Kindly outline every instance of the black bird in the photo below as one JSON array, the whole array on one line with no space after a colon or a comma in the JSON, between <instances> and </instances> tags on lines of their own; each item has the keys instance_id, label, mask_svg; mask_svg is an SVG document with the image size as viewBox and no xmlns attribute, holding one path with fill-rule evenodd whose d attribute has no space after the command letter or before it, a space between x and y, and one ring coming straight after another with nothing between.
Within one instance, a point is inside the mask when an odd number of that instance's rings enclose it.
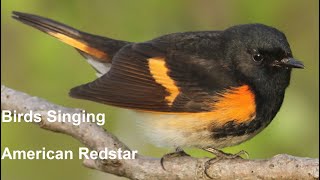
<instances>
[{"instance_id":1,"label":"black bird","mask_svg":"<svg viewBox=\"0 0 320 180\"><path fill-rule=\"evenodd\" d=\"M109 105L136 110L144 114L145 120L141 122L148 136L156 145L176 147L178 151L183 147L197 147L221 156L227 155L217 149L238 144L252 138L269 124L278 112L284 99L285 91L289 84L292 68L304 68L302 63L294 59L288 42L284 34L275 28L261 24L251 24L237 25L222 31L208 31L175 33L162 36L145 42L137 43L118 40L85 33L55 21L38 16L19 12L13 12L13 18L26 24L34 27L76 48L97 71L99 78L89 83L71 89L70 93L72 97L89 100Z\"/></svg>"}]
</instances>

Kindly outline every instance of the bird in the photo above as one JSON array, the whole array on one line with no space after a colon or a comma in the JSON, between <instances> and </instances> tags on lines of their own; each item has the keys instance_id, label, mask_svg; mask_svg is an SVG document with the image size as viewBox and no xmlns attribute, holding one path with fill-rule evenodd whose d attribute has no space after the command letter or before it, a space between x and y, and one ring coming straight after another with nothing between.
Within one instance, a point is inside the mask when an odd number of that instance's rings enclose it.
<instances>
[{"instance_id":1,"label":"bird","mask_svg":"<svg viewBox=\"0 0 320 180\"><path fill-rule=\"evenodd\" d=\"M304 69L302 62L294 58L288 41L284 33L273 27L259 23L234 25L223 30L180 32L168 34L143 42L134 42L124 41L87 33L53 20L36 15L14 11L12 17L21 22L52 36L76 49L96 71L98 78L88 83L72 88L69 93L71 97L92 101L104 104L132 110L142 114L143 119L140 123L147 137L156 145L176 148L175 154L184 154L183 148L190 147L202 149L221 157L228 157L232 155L221 151L222 148L239 144L250 139L267 127L277 114L283 102L286 89L289 86L292 68Z\"/></svg>"}]
</instances>

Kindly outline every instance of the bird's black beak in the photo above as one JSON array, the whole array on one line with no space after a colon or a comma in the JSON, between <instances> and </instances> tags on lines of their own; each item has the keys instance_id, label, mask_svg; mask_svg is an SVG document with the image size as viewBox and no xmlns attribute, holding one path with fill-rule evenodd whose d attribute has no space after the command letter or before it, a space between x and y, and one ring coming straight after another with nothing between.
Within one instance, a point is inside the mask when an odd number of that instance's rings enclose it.
<instances>
[{"instance_id":1,"label":"bird's black beak","mask_svg":"<svg viewBox=\"0 0 320 180\"><path fill-rule=\"evenodd\" d=\"M285 58L279 61L275 61L273 64L274 66L283 67L298 68L303 69L304 67L303 63L302 62L297 60L293 58Z\"/></svg>"}]
</instances>

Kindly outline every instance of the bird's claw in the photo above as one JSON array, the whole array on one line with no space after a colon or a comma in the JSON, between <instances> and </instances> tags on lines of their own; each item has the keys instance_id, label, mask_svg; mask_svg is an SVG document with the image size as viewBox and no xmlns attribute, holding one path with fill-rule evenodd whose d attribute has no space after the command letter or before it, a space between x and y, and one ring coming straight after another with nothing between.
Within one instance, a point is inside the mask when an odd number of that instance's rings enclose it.
<instances>
[{"instance_id":1,"label":"bird's claw","mask_svg":"<svg viewBox=\"0 0 320 180\"><path fill-rule=\"evenodd\" d=\"M188 154L182 149L178 147L179 148L176 148L175 152L170 153L166 154L163 156L162 157L160 161L161 167L164 169L162 170L166 170L164 166L164 160L166 159L178 157L189 156L191 155Z\"/></svg>"}]
</instances>

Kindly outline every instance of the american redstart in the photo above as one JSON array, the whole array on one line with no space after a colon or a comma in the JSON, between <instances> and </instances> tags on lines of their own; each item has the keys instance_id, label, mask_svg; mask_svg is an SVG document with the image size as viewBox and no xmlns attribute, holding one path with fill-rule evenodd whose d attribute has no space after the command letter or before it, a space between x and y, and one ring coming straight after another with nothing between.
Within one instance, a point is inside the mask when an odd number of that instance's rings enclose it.
<instances>
[{"instance_id":1,"label":"american redstart","mask_svg":"<svg viewBox=\"0 0 320 180\"><path fill-rule=\"evenodd\" d=\"M227 156L219 148L235 145L250 139L266 127L272 120L279 110L284 99L285 91L289 84L292 68L305 68L302 63L294 59L288 42L284 34L275 28L261 24L251 24L237 25L222 31L208 31L175 33L166 35L144 42L138 43L123 41L85 33L58 22L38 16L19 12L13 12L13 18L38 29L74 47L82 54L98 73L99 78L89 83L70 89L70 96L134 110L145 113L151 119L142 123L148 135L156 145L175 147L182 152L182 147L194 147L203 149L220 156Z\"/></svg>"}]
</instances>

